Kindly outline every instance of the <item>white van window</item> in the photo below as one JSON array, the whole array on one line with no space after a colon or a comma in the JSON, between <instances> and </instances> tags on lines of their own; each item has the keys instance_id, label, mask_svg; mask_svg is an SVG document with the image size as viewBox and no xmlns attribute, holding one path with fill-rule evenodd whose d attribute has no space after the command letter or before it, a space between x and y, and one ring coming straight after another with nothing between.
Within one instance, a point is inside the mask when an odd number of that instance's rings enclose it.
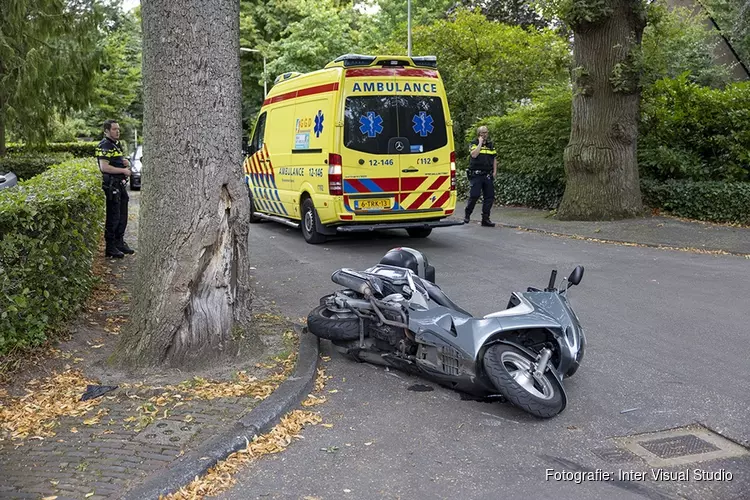
<instances>
[{"instance_id":1,"label":"white van window","mask_svg":"<svg viewBox=\"0 0 750 500\"><path fill-rule=\"evenodd\" d=\"M394 137L404 137L408 139L413 153L424 153L444 147L447 143L447 137L442 102L439 97L425 96L362 96L360 97L347 97L345 105L344 145L348 148L369 154L388 154L388 140Z\"/></svg>"}]
</instances>

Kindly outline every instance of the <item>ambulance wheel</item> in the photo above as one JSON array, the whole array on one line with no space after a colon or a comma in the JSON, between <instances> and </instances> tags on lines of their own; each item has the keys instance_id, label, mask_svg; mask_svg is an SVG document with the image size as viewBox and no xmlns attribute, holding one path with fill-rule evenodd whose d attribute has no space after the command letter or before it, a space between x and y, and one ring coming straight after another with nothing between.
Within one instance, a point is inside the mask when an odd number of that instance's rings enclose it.
<instances>
[{"instance_id":1,"label":"ambulance wheel","mask_svg":"<svg viewBox=\"0 0 750 500\"><path fill-rule=\"evenodd\" d=\"M307 243L314 244L319 244L326 241L326 236L318 231L316 223L318 218L313 202L310 198L306 198L302 204L302 214L301 227L303 236Z\"/></svg>"},{"instance_id":2,"label":"ambulance wheel","mask_svg":"<svg viewBox=\"0 0 750 500\"><path fill-rule=\"evenodd\" d=\"M257 223L261 221L261 217L254 215L255 209L254 201L252 191L248 190L249 199L250 203L250 220L249 218L250 223Z\"/></svg>"},{"instance_id":3,"label":"ambulance wheel","mask_svg":"<svg viewBox=\"0 0 750 500\"><path fill-rule=\"evenodd\" d=\"M432 232L432 228L408 228L407 231L410 237L415 238L425 238L429 236Z\"/></svg>"}]
</instances>

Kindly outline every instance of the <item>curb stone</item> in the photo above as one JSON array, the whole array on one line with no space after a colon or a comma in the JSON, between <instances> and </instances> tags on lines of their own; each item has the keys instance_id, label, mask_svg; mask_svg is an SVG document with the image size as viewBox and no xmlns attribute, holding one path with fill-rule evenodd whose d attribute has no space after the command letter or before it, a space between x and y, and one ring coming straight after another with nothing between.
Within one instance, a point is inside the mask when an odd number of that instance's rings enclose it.
<instances>
[{"instance_id":1,"label":"curb stone","mask_svg":"<svg viewBox=\"0 0 750 500\"><path fill-rule=\"evenodd\" d=\"M197 477L204 475L209 469L234 452L244 449L255 436L266 433L279 421L282 416L300 404L313 388L319 359L319 339L297 326L300 337L299 355L293 376L289 377L266 399L224 432L208 440L197 449L187 454L164 471L160 471L141 484L126 492L120 499L131 500L158 499L160 495L166 495L174 492L193 481Z\"/></svg>"},{"instance_id":2,"label":"curb stone","mask_svg":"<svg viewBox=\"0 0 750 500\"><path fill-rule=\"evenodd\" d=\"M522 225L515 223L496 222L497 226L506 228L533 232L555 237L560 237L578 239L589 239L611 244L624 244L633 245L650 248L661 249L685 251L696 250L710 252L724 253L728 255L743 257L750 255L748 253L716 247L717 248L705 248L674 245L666 243L656 243L637 241L633 238L629 239L620 239L611 237L583 234L583 232L574 232L559 230L555 231L547 229L536 227L530 224Z\"/></svg>"}]
</instances>

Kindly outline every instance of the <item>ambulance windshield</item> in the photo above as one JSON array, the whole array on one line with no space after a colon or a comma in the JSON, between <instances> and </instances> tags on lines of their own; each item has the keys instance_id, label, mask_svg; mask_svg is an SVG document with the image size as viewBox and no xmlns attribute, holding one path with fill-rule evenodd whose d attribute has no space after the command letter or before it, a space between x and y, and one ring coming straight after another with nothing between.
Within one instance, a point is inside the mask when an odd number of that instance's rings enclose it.
<instances>
[{"instance_id":1,"label":"ambulance windshield","mask_svg":"<svg viewBox=\"0 0 750 500\"><path fill-rule=\"evenodd\" d=\"M394 96L367 96L347 97L345 105L344 145L348 148L369 154L388 154L388 145L390 138L403 137L409 140L412 153L424 153L444 147L447 143L447 136L442 101L438 96Z\"/></svg>"}]
</instances>

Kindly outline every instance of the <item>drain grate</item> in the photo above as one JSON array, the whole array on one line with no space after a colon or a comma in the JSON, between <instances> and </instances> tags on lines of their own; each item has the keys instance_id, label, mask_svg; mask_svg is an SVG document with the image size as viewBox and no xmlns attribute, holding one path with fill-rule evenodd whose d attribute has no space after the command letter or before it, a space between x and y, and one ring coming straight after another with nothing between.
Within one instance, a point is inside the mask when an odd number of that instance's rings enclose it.
<instances>
[{"instance_id":1,"label":"drain grate","mask_svg":"<svg viewBox=\"0 0 750 500\"><path fill-rule=\"evenodd\" d=\"M640 446L661 458L666 459L707 453L720 450L720 448L692 434L682 435L640 442Z\"/></svg>"},{"instance_id":2,"label":"drain grate","mask_svg":"<svg viewBox=\"0 0 750 500\"><path fill-rule=\"evenodd\" d=\"M591 451L600 458L610 463L615 464L629 462L635 462L640 460L638 456L628 450L619 448L599 448L591 450Z\"/></svg>"},{"instance_id":3,"label":"drain grate","mask_svg":"<svg viewBox=\"0 0 750 500\"><path fill-rule=\"evenodd\" d=\"M157 444L180 447L184 445L196 434L199 429L190 423L170 420L161 420L150 424L140 432L136 438L139 441L151 444Z\"/></svg>"},{"instance_id":4,"label":"drain grate","mask_svg":"<svg viewBox=\"0 0 750 500\"><path fill-rule=\"evenodd\" d=\"M666 467L684 465L712 460L731 458L750 455L747 449L701 426L695 425L686 427L651 433L617 438L613 439L619 447L636 455L653 467Z\"/></svg>"}]
</instances>

